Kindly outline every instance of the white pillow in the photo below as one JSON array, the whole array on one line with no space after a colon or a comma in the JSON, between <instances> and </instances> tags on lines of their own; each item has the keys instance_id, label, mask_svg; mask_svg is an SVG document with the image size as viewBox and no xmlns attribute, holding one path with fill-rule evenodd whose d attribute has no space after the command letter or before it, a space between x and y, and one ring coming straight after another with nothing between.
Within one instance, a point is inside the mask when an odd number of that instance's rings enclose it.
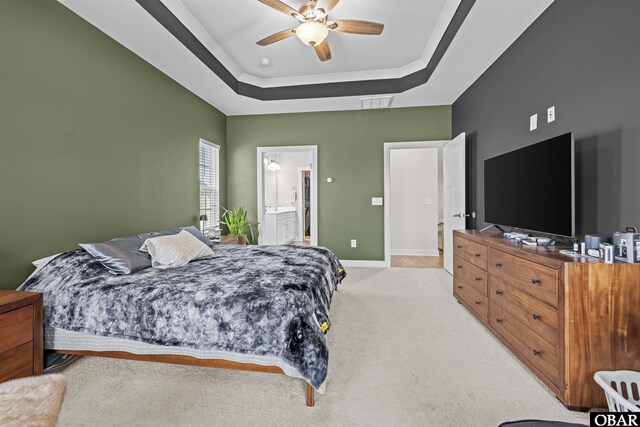
<instances>
[{"instance_id":1,"label":"white pillow","mask_svg":"<svg viewBox=\"0 0 640 427\"><path fill-rule=\"evenodd\" d=\"M174 235L163 236L146 239L140 250L147 250L152 259L152 267L159 269L165 269L183 266L193 260L209 257L213 255L213 251L206 245L198 239L192 234L184 230L179 233Z\"/></svg>"},{"instance_id":2,"label":"white pillow","mask_svg":"<svg viewBox=\"0 0 640 427\"><path fill-rule=\"evenodd\" d=\"M46 265L52 260L61 254L62 253L58 253L50 256L33 261L32 263L38 270Z\"/></svg>"}]
</instances>

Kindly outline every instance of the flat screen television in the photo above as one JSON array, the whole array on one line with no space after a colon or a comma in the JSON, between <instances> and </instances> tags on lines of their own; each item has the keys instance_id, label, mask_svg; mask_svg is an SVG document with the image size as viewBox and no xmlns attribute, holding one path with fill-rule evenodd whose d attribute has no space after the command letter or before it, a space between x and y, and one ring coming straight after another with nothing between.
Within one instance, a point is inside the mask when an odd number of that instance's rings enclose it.
<instances>
[{"instance_id":1,"label":"flat screen television","mask_svg":"<svg viewBox=\"0 0 640 427\"><path fill-rule=\"evenodd\" d=\"M484 182L485 222L510 227L557 236L575 237L575 162L573 133L567 133L484 161Z\"/></svg>"}]
</instances>

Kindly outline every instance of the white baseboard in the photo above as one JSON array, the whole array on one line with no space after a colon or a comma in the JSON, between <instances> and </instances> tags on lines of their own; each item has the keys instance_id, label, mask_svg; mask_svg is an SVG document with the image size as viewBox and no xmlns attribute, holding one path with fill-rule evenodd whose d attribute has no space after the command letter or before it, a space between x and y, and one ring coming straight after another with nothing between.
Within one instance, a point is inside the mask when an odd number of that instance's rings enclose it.
<instances>
[{"instance_id":1,"label":"white baseboard","mask_svg":"<svg viewBox=\"0 0 640 427\"><path fill-rule=\"evenodd\" d=\"M388 268L389 266L385 261L369 260L340 260L341 264L345 267L360 267L381 268Z\"/></svg>"},{"instance_id":2,"label":"white baseboard","mask_svg":"<svg viewBox=\"0 0 640 427\"><path fill-rule=\"evenodd\" d=\"M391 255L402 256L439 256L439 250L411 249L391 249Z\"/></svg>"}]
</instances>

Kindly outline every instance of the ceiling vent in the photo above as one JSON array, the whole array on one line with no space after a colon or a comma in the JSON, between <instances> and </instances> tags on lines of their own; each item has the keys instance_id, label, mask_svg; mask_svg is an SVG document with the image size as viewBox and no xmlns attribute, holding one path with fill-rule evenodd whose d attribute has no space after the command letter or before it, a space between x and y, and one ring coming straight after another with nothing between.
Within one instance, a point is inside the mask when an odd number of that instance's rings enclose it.
<instances>
[{"instance_id":1,"label":"ceiling vent","mask_svg":"<svg viewBox=\"0 0 640 427\"><path fill-rule=\"evenodd\" d=\"M385 96L381 97L370 97L361 99L361 109L365 110L370 109L375 109L390 108L393 100L393 96Z\"/></svg>"}]
</instances>

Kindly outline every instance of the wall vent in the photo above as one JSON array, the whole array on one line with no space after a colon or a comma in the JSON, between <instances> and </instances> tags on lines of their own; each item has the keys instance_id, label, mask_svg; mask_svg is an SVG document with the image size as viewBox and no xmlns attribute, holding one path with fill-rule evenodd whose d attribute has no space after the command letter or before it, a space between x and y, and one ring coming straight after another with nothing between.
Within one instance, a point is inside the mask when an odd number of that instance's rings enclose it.
<instances>
[{"instance_id":1,"label":"wall vent","mask_svg":"<svg viewBox=\"0 0 640 427\"><path fill-rule=\"evenodd\" d=\"M385 96L381 97L369 97L361 99L361 109L365 110L370 109L375 109L390 108L393 100L393 96Z\"/></svg>"}]
</instances>

